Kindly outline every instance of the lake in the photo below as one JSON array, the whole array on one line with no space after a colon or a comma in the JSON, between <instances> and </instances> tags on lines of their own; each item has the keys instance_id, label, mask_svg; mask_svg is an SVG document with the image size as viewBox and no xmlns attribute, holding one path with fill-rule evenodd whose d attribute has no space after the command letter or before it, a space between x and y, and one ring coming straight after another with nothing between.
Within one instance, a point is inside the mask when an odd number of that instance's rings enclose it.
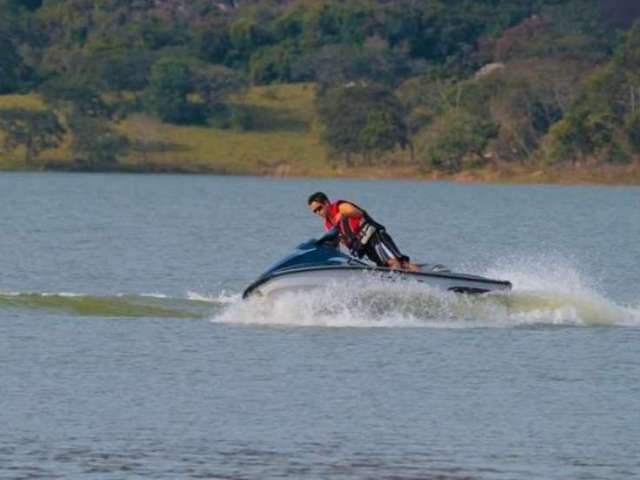
<instances>
[{"instance_id":1,"label":"lake","mask_svg":"<svg viewBox=\"0 0 640 480\"><path fill-rule=\"evenodd\" d=\"M0 173L0 479L131 479L205 478L210 479L626 479L640 476L640 187L466 185L428 182L159 175ZM299 242L322 235L322 223L306 209L307 196L318 190L359 203L392 234L401 249L418 262L443 263L455 270L509 280L515 285L511 294L471 297L404 286L383 288L375 284L282 296L272 302L240 300L242 289Z\"/></svg>"}]
</instances>

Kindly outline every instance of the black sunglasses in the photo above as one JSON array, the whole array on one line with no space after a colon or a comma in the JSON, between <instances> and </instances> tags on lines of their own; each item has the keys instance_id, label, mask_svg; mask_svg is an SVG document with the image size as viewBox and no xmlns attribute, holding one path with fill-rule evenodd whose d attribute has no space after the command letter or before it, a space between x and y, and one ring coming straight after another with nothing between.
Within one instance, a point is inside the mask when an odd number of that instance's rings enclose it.
<instances>
[{"instance_id":1,"label":"black sunglasses","mask_svg":"<svg viewBox=\"0 0 640 480\"><path fill-rule=\"evenodd\" d=\"M323 205L319 205L319 206L313 209L313 213L316 214L318 214L324 207Z\"/></svg>"}]
</instances>

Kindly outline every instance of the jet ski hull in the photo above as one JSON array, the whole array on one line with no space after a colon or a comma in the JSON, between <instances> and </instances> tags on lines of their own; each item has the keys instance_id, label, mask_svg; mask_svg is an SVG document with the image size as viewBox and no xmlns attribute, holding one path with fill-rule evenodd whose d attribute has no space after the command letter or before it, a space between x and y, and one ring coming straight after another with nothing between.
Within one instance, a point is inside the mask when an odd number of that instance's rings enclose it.
<instances>
[{"instance_id":1,"label":"jet ski hull","mask_svg":"<svg viewBox=\"0 0 640 480\"><path fill-rule=\"evenodd\" d=\"M511 289L511 283L507 281L489 279L472 275L460 274L447 271L443 272L418 272L396 271L384 268L380 268L344 265L298 268L276 271L260 278L246 289L243 294L243 299L253 296L268 297L287 292L315 289L344 284L351 284L369 279L390 282L408 281L424 285L429 288L460 293L479 294L497 291L507 291Z\"/></svg>"}]
</instances>

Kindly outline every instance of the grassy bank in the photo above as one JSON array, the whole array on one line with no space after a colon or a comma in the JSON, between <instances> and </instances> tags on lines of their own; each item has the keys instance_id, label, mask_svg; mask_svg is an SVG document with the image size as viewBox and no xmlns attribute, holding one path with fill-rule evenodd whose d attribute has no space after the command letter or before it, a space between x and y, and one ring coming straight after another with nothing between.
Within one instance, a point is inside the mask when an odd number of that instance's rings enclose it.
<instances>
[{"instance_id":1,"label":"grassy bank","mask_svg":"<svg viewBox=\"0 0 640 480\"><path fill-rule=\"evenodd\" d=\"M149 167L164 170L179 169L185 171L264 175L269 174L292 175L329 174L325 163L326 153L313 126L313 105L314 87L308 84L255 87L241 97L233 97L234 107L246 112L251 120L250 128L244 131L206 127L178 126L163 124L145 115L133 115L120 125L121 131L140 146L139 150L128 155L124 162L144 169Z\"/></svg>"},{"instance_id":2,"label":"grassy bank","mask_svg":"<svg viewBox=\"0 0 640 480\"><path fill-rule=\"evenodd\" d=\"M117 170L144 172L180 172L260 175L422 179L427 180L450 180L462 182L549 183L571 184L578 183L631 184L640 185L640 166L636 164L621 166L570 166L541 168L532 166L504 165L499 168L494 166L451 174L425 171L410 161L408 152L395 152L393 160L394 165L350 167L329 160L327 149L320 142L318 127L315 123L313 102L315 87L311 84L290 84L251 88L245 95L232 98L235 108L245 111L251 120L250 128L246 131L198 126L180 126L165 124L150 116L139 114L132 115L117 125L117 129L128 137L134 147L119 163ZM40 154L37 166L30 168L74 170L79 168L70 149L70 141L67 137L58 148L46 150ZM0 95L0 109L15 108L41 109L45 107L37 95ZM23 149L8 152L0 151L0 170L26 170Z\"/></svg>"},{"instance_id":3,"label":"grassy bank","mask_svg":"<svg viewBox=\"0 0 640 480\"><path fill-rule=\"evenodd\" d=\"M122 170L202 172L244 174L274 174L289 175L332 174L325 161L326 152L313 125L313 108L314 86L309 84L297 84L266 87L255 87L242 96L233 98L234 106L247 112L251 119L250 129L243 131L202 126L180 126L165 124L150 116L138 114L132 115L117 125L117 129L128 137L135 147L119 162ZM39 165L45 169L53 165L57 168L74 168L73 156L68 139L60 147L42 152L39 157ZM35 95L0 96L0 109L17 108L35 109L43 107L42 101ZM20 170L26 168L23 149L0 153L0 169Z\"/></svg>"}]
</instances>

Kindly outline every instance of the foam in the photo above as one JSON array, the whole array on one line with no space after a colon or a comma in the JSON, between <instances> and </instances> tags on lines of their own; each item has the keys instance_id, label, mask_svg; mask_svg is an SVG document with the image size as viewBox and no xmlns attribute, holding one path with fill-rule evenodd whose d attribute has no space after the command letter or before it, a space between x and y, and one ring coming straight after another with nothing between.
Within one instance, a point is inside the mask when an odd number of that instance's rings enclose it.
<instances>
[{"instance_id":1,"label":"foam","mask_svg":"<svg viewBox=\"0 0 640 480\"><path fill-rule=\"evenodd\" d=\"M225 290L217 294L204 294L196 292L190 291L187 294L187 298L190 300L208 303L212 303L222 305L227 305L232 304L237 302L241 299L241 295L237 293L227 293Z\"/></svg>"},{"instance_id":2,"label":"foam","mask_svg":"<svg viewBox=\"0 0 640 480\"><path fill-rule=\"evenodd\" d=\"M460 295L427 288L416 283L389 284L373 280L357 285L340 285L312 291L284 293L274 298L253 298L247 301L234 298L212 321L216 323L282 326L376 328L506 328L534 326L619 326L640 327L640 308L618 305L600 292L596 283L569 261L551 256L504 259L480 274L495 278L504 278L512 281L514 288L511 293L495 293L479 296Z\"/></svg>"}]
</instances>

